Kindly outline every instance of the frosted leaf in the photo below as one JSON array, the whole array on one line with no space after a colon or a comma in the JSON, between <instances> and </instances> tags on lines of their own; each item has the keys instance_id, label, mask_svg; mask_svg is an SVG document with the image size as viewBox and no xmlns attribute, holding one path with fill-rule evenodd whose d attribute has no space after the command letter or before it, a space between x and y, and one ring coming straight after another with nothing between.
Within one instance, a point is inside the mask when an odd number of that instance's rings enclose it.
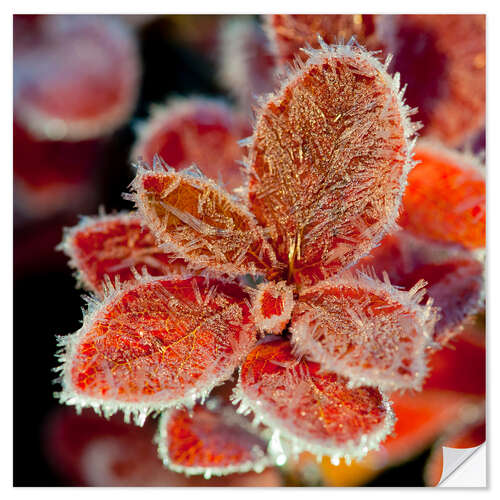
<instances>
[{"instance_id":1,"label":"frosted leaf","mask_svg":"<svg viewBox=\"0 0 500 500\"><path fill-rule=\"evenodd\" d=\"M113 292L85 316L82 328L74 334L61 339L62 351L59 356L62 362L61 371L62 392L58 394L61 402L81 408L90 407L107 415L122 409L127 420L131 413L140 425L149 413L182 404L193 405L196 398L204 398L213 387L227 380L256 341L256 331L250 316L248 296L237 284L198 277L183 279L166 279L161 277L146 279Z\"/></svg>"},{"instance_id":2,"label":"frosted leaf","mask_svg":"<svg viewBox=\"0 0 500 500\"><path fill-rule=\"evenodd\" d=\"M408 177L408 185L403 198L403 214L398 222L402 227L417 235L440 241L460 244L471 249L481 249L485 247L486 201L485 168L474 157L445 148L436 143L419 141L414 158L420 162Z\"/></svg>"},{"instance_id":3,"label":"frosted leaf","mask_svg":"<svg viewBox=\"0 0 500 500\"><path fill-rule=\"evenodd\" d=\"M186 273L187 263L181 259L176 259L174 255L164 252L157 247L155 239L147 227L143 227L141 219L136 213L123 213L114 215L103 215L92 217L84 217L78 225L65 230L64 238L59 248L70 258L69 265L76 270L78 280L84 287L101 295L104 291L104 282L106 275L113 284L117 278L120 282L135 281L139 273L146 272L152 276L156 276Z\"/></svg>"},{"instance_id":4,"label":"frosted leaf","mask_svg":"<svg viewBox=\"0 0 500 500\"><path fill-rule=\"evenodd\" d=\"M141 70L137 43L130 28L114 16L50 15L38 17L26 30L24 41L15 44L14 63L14 104L16 119L38 139L61 141L79 141L96 138L113 131L128 119L135 105L139 87ZM24 21L17 15L14 23L20 24Z\"/></svg>"},{"instance_id":5,"label":"frosted leaf","mask_svg":"<svg viewBox=\"0 0 500 500\"><path fill-rule=\"evenodd\" d=\"M294 352L320 364L323 370L336 372L349 378L349 387L367 385L389 390L412 388L420 389L427 372L427 348L433 345L432 336L437 315L429 300L426 306L419 304L425 291L423 287L426 282L419 282L408 292L396 289L387 281L383 282L359 272L357 277L346 275L302 290L292 316L291 329Z\"/></svg>"},{"instance_id":6,"label":"frosted leaf","mask_svg":"<svg viewBox=\"0 0 500 500\"><path fill-rule=\"evenodd\" d=\"M266 282L258 285L252 300L252 313L255 324L260 331L278 335L283 332L291 317L292 310L295 303L293 292L293 288L289 286L284 282Z\"/></svg>"},{"instance_id":7,"label":"frosted leaf","mask_svg":"<svg viewBox=\"0 0 500 500\"><path fill-rule=\"evenodd\" d=\"M289 277L299 282L311 282L336 273L368 252L388 230L394 226L408 172L413 165L410 140L416 129L409 120L410 109L404 105L397 80L390 77L381 63L369 53L354 44L343 46L327 46L323 44L321 49L308 51L310 57L305 65L300 65L282 85L281 89L264 104L258 117L249 156L249 204L260 223L268 229L279 260L289 264Z\"/></svg>"},{"instance_id":8,"label":"frosted leaf","mask_svg":"<svg viewBox=\"0 0 500 500\"><path fill-rule=\"evenodd\" d=\"M394 55L392 67L401 74L403 79L408 85L407 100L410 106L418 107L416 118L424 124L423 135L440 140L454 147L459 146L485 126L486 92L486 15L466 15L414 15L380 16L378 35L387 50Z\"/></svg>"},{"instance_id":9,"label":"frosted leaf","mask_svg":"<svg viewBox=\"0 0 500 500\"><path fill-rule=\"evenodd\" d=\"M217 181L222 181L230 190L244 183L240 163L244 152L237 142L251 134L246 120L222 100L194 97L173 99L163 106L153 106L150 118L138 127L139 133L131 155L133 161L140 161L153 166L156 154L172 168L180 170L196 164L205 175Z\"/></svg>"},{"instance_id":10,"label":"frosted leaf","mask_svg":"<svg viewBox=\"0 0 500 500\"><path fill-rule=\"evenodd\" d=\"M370 449L375 448L391 433L394 421L389 402L377 389L369 387L348 388L346 378L334 373L320 373L319 365L294 356L289 342L283 339L277 339L257 345L249 355L240 370L240 378L233 397L233 402L240 405L238 411L244 413L253 412L257 421L262 423L274 430L275 443L270 448L285 450L287 455L293 455L305 450L320 456L362 458Z\"/></svg>"},{"instance_id":11,"label":"frosted leaf","mask_svg":"<svg viewBox=\"0 0 500 500\"><path fill-rule=\"evenodd\" d=\"M161 244L160 247L173 252L195 266L233 275L250 274L266 274L273 277L277 271L275 255L253 215L210 179L194 175L187 170L178 173L171 171L151 171L140 168L133 184L135 192L133 198L142 216Z\"/></svg>"},{"instance_id":12,"label":"frosted leaf","mask_svg":"<svg viewBox=\"0 0 500 500\"><path fill-rule=\"evenodd\" d=\"M349 15L306 15L274 14L266 16L266 28L274 49L281 63L292 63L298 58L306 61L307 55L301 49L307 47L319 48L318 35L328 44L340 43L350 40L354 35L359 43L373 50L378 49L380 45L377 38L376 31L377 15L363 15L359 14Z\"/></svg>"},{"instance_id":13,"label":"frosted leaf","mask_svg":"<svg viewBox=\"0 0 500 500\"><path fill-rule=\"evenodd\" d=\"M212 400L207 402L207 406L196 405L191 411L184 409L167 411L161 417L156 438L159 455L165 466L172 470L189 475L203 474L207 479L212 476L216 476L253 471L260 472L272 462L266 451L267 444L245 418L235 412L233 407L217 403Z\"/></svg>"},{"instance_id":14,"label":"frosted leaf","mask_svg":"<svg viewBox=\"0 0 500 500\"><path fill-rule=\"evenodd\" d=\"M232 18L221 27L219 38L218 72L221 84L229 90L236 98L241 108L250 114L252 107L256 102L256 97L271 92L278 82L275 76L275 58L271 51L267 38L259 23L251 19Z\"/></svg>"},{"instance_id":15,"label":"frosted leaf","mask_svg":"<svg viewBox=\"0 0 500 500\"><path fill-rule=\"evenodd\" d=\"M360 261L357 267L370 266L380 277L386 271L392 284L409 290L420 278L427 282L426 290L427 296L433 299L434 306L439 307L440 317L435 326L433 337L436 342L443 344L460 331L461 326L467 318L479 311L484 305L484 272L483 265L472 252L453 245L441 244L413 236L407 231L402 230L392 235L386 236L381 243L371 254Z\"/></svg>"}]
</instances>

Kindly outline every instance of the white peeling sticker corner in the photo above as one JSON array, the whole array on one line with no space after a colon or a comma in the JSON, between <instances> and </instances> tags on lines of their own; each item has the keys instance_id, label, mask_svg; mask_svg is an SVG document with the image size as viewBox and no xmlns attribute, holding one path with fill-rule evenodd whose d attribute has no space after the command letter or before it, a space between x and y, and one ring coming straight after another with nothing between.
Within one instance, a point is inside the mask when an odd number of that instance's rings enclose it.
<instances>
[{"instance_id":1,"label":"white peeling sticker corner","mask_svg":"<svg viewBox=\"0 0 500 500\"><path fill-rule=\"evenodd\" d=\"M486 487L486 444L484 443L476 447L459 449L443 447L443 469L440 481L438 487Z\"/></svg>"}]
</instances>

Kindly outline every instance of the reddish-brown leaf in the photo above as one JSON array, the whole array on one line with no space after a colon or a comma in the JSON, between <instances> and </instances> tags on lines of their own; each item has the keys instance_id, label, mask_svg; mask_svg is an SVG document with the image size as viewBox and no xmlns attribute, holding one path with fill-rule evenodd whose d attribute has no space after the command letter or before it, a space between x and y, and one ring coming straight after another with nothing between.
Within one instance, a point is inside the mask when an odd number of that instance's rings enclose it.
<instances>
[{"instance_id":1,"label":"reddish-brown leaf","mask_svg":"<svg viewBox=\"0 0 500 500\"><path fill-rule=\"evenodd\" d=\"M469 251L449 244L441 244L425 239L412 236L408 231L403 230L385 237L380 246L373 250L370 255L360 261L356 268L361 269L366 266L371 266L380 277L385 270L394 285L409 289L420 279L427 281L426 294L434 300L434 306L439 307L440 318L436 324L434 331L434 341L444 344L459 331L460 326L470 315L475 313L482 307L484 292L483 264Z\"/></svg>"},{"instance_id":2,"label":"reddish-brown leaf","mask_svg":"<svg viewBox=\"0 0 500 500\"><path fill-rule=\"evenodd\" d=\"M154 238L149 229L142 226L140 217L136 214L129 214L105 215L94 217L85 217L78 225L66 230L64 240L59 247L71 258L69 265L78 271L78 278L85 287L102 295L106 275L114 284L117 277L122 283L136 280L137 275L131 270L132 266L138 273L145 271L152 276L157 276L186 273L186 262L160 250L157 246Z\"/></svg>"},{"instance_id":3,"label":"reddish-brown leaf","mask_svg":"<svg viewBox=\"0 0 500 500\"><path fill-rule=\"evenodd\" d=\"M156 155L178 171L194 164L207 176L217 181L222 180L229 190L244 184L240 166L238 162L243 158L243 151L237 142L250 134L249 126L244 118L236 113L224 101L196 98L186 98L170 101L165 107L154 107L152 117L142 126L131 156L134 161L139 160L152 166Z\"/></svg>"},{"instance_id":4,"label":"reddish-brown leaf","mask_svg":"<svg viewBox=\"0 0 500 500\"><path fill-rule=\"evenodd\" d=\"M293 356L290 342L283 339L276 339L261 344L254 348L242 366L238 385L235 390L234 403L240 402L239 411L245 413L251 410L257 418L274 430L270 451L278 454L278 464L282 458L280 454L288 455L307 450L319 455L360 457L379 444L392 431L393 419L389 403L377 389L369 387L348 388L347 379L334 373L320 373L320 365ZM284 438L280 443L280 436Z\"/></svg>"},{"instance_id":5,"label":"reddish-brown leaf","mask_svg":"<svg viewBox=\"0 0 500 500\"><path fill-rule=\"evenodd\" d=\"M424 292L422 283L418 283L408 292L397 289L387 281L383 282L358 272L357 278L349 275L336 279L322 282L301 291L291 322L292 342L295 352L319 363L324 370L336 372L350 379L350 386L367 385L392 390L403 388L421 388L427 369L426 365L428 348L432 343L433 328L436 321L436 311L430 304L420 305Z\"/></svg>"},{"instance_id":6,"label":"reddish-brown leaf","mask_svg":"<svg viewBox=\"0 0 500 500\"><path fill-rule=\"evenodd\" d=\"M372 50L378 49L379 45L376 30L377 15L363 15L359 14L349 15L304 15L275 14L266 16L268 34L281 63L293 63L296 58L307 59L307 55L299 49L310 47L319 48L318 35L328 44L348 42L352 36L355 36L358 42Z\"/></svg>"},{"instance_id":7,"label":"reddish-brown leaf","mask_svg":"<svg viewBox=\"0 0 500 500\"><path fill-rule=\"evenodd\" d=\"M420 162L408 176L408 184L403 199L403 212L399 222L402 227L417 235L444 242L458 243L470 249L477 249L485 247L486 203L486 192L484 168L475 158L442 147L438 145L421 141L416 150L415 159Z\"/></svg>"},{"instance_id":8,"label":"reddish-brown leaf","mask_svg":"<svg viewBox=\"0 0 500 500\"><path fill-rule=\"evenodd\" d=\"M111 293L101 304L97 304L84 319L83 327L73 335L62 339L64 350L60 356L63 362L61 379L63 390L58 396L62 402L79 407L92 407L110 414L122 409L126 415L133 414L139 423L153 410L160 410L180 404L193 404L196 398L206 396L213 387L228 379L256 341L256 330L251 318L248 296L238 285L199 277L184 279L151 278Z\"/></svg>"},{"instance_id":9,"label":"reddish-brown leaf","mask_svg":"<svg viewBox=\"0 0 500 500\"><path fill-rule=\"evenodd\" d=\"M250 150L249 204L260 223L268 229L278 258L289 265L289 277L299 281L311 281L310 273L317 280L337 272L370 250L393 224L398 213L402 192L408 171L412 167L410 138L415 129L408 119L409 109L402 104L398 81L390 77L381 63L364 50L352 44L344 46L322 46L321 50L313 51L305 66L292 74L277 93L263 107L258 117Z\"/></svg>"},{"instance_id":10,"label":"reddish-brown leaf","mask_svg":"<svg viewBox=\"0 0 500 500\"><path fill-rule=\"evenodd\" d=\"M211 399L206 406L197 405L191 410L182 409L165 412L160 420L157 439L159 454L166 466L175 471L191 475L202 474L207 478L213 475L223 475L246 472L252 470L259 472L272 462L266 453L267 443L259 437L246 419L236 413L233 407L221 404Z\"/></svg>"},{"instance_id":11,"label":"reddish-brown leaf","mask_svg":"<svg viewBox=\"0 0 500 500\"><path fill-rule=\"evenodd\" d=\"M277 272L275 255L252 214L211 180L198 175L193 171L174 172L170 170L148 170L140 169L133 183L135 192L133 196L140 213L158 240L166 250L173 252L197 268L206 268L231 275L249 274L265 274L271 277Z\"/></svg>"}]
</instances>

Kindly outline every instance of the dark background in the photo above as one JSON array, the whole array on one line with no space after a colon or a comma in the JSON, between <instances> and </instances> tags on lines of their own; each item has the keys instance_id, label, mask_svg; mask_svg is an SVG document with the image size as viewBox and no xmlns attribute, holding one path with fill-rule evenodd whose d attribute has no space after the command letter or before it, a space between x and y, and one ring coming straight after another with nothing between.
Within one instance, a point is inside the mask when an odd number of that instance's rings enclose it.
<instances>
[{"instance_id":1,"label":"dark background","mask_svg":"<svg viewBox=\"0 0 500 500\"><path fill-rule=\"evenodd\" d=\"M56 375L51 371L56 365L56 336L75 332L80 326L84 302L81 298L82 291L75 289L75 281L66 263L67 257L53 249L61 240L63 226L72 226L78 222L77 214L56 217L47 221L21 225L14 215L14 470L14 486L62 486L67 484L51 468L44 450L43 430L51 411L59 405L52 395L58 388L51 382ZM104 205L107 211L133 208L121 196L134 176L128 160L134 138L133 123L146 117L151 103L162 103L168 96L197 94L229 96L216 84L214 62L178 37L171 17L149 21L139 32L143 65L143 79L139 101L131 122L114 134L105 146L103 166L99 175L99 195L95 206L89 208L87 215L96 213L99 205ZM428 451L415 460L397 468L389 469L369 484L375 486L423 486L422 471Z\"/></svg>"}]
</instances>

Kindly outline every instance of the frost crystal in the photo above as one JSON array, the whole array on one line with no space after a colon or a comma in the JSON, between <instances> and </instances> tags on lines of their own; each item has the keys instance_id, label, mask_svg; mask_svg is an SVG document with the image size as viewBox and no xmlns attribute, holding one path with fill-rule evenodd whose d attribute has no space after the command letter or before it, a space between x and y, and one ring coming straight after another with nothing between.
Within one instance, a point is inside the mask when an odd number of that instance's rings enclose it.
<instances>
[{"instance_id":1,"label":"frost crystal","mask_svg":"<svg viewBox=\"0 0 500 500\"><path fill-rule=\"evenodd\" d=\"M212 180L192 174L189 169L178 173L171 171L151 171L140 168L133 184L136 193L133 198L141 214L165 249L173 252L193 265L200 268L208 268L231 275L252 274L263 274L273 276L277 267L276 259L273 250L265 238L263 231L250 213Z\"/></svg>"},{"instance_id":2,"label":"frost crystal","mask_svg":"<svg viewBox=\"0 0 500 500\"><path fill-rule=\"evenodd\" d=\"M384 65L369 53L353 44L346 46L327 46L322 43L322 49L308 51L309 60L289 76L275 96L264 105L258 117L248 160L250 177L248 198L251 209L261 224L267 227L279 260L289 264L289 276L294 276L295 281L310 282L336 273L368 252L386 232L394 226L408 172L413 165L410 139L417 128L409 121L410 109L403 104L398 75L393 79L389 76Z\"/></svg>"},{"instance_id":3,"label":"frost crystal","mask_svg":"<svg viewBox=\"0 0 500 500\"><path fill-rule=\"evenodd\" d=\"M251 320L247 295L237 284L195 277L186 279L151 278L111 293L86 316L82 327L78 332L62 339L63 351L60 356L63 363L61 367L63 392L58 396L62 402L79 407L89 407L111 414L121 409L127 414L134 414L137 422L143 420L148 413L181 404L192 405L196 398L204 398L214 386L228 379L256 341L255 328Z\"/></svg>"},{"instance_id":4,"label":"frost crystal","mask_svg":"<svg viewBox=\"0 0 500 500\"><path fill-rule=\"evenodd\" d=\"M243 183L239 162L242 158L243 153L238 141L249 135L250 129L245 120L222 100L209 99L197 97L173 99L164 106L156 106L152 108L152 117L144 124L138 126L139 136L134 146L131 156L133 162L139 162L152 165L157 155L171 167L180 170L196 164L204 174L216 180L220 180L230 189L237 187Z\"/></svg>"},{"instance_id":5,"label":"frost crystal","mask_svg":"<svg viewBox=\"0 0 500 500\"><path fill-rule=\"evenodd\" d=\"M103 294L105 278L109 279L111 283L133 281L137 279L138 273L145 272L152 276L179 274L185 271L187 263L181 259L176 259L174 255L163 252L157 246L154 238L148 227L143 227L142 220L136 213L123 213L114 215L102 215L94 217L84 217L78 225L65 230L65 235L62 243L58 248L66 253L70 258L69 265L77 271L77 279L84 287L101 295Z\"/></svg>"},{"instance_id":6,"label":"frost crystal","mask_svg":"<svg viewBox=\"0 0 500 500\"><path fill-rule=\"evenodd\" d=\"M198 405L191 410L173 410L165 412L160 419L156 440L160 457L169 469L189 475L203 474L207 479L213 476L252 471L260 472L272 462L266 451L266 442L259 436L246 419L235 412L234 408L209 400L205 407Z\"/></svg>"},{"instance_id":7,"label":"frost crystal","mask_svg":"<svg viewBox=\"0 0 500 500\"><path fill-rule=\"evenodd\" d=\"M293 288L289 286L284 282L274 283L276 282L267 282L258 285L256 293L254 294L252 312L255 324L260 331L278 335L282 333L290 319L293 307L295 303L293 295Z\"/></svg>"},{"instance_id":8,"label":"frost crystal","mask_svg":"<svg viewBox=\"0 0 500 500\"><path fill-rule=\"evenodd\" d=\"M387 279L383 282L359 272L357 278L348 275L323 282L301 291L291 322L292 342L295 352L319 363L323 371L333 371L349 378L349 387L367 385L389 390L408 388L420 389L427 371L426 360L427 348L432 345L432 331L438 315L430 300L426 306L418 305L426 291L422 289L426 282L419 282L408 292L395 289Z\"/></svg>"},{"instance_id":9,"label":"frost crystal","mask_svg":"<svg viewBox=\"0 0 500 500\"><path fill-rule=\"evenodd\" d=\"M306 450L319 455L360 458L373 449L392 431L394 421L390 405L384 395L374 388L366 387L348 388L347 379L332 372L321 374L319 365L293 356L290 343L281 338L258 345L249 355L240 370L239 382L234 391L233 402L240 405L238 411L245 414L251 411L255 414L256 422L260 422L279 432L274 438L283 444L277 447L293 455Z\"/></svg>"}]
</instances>

